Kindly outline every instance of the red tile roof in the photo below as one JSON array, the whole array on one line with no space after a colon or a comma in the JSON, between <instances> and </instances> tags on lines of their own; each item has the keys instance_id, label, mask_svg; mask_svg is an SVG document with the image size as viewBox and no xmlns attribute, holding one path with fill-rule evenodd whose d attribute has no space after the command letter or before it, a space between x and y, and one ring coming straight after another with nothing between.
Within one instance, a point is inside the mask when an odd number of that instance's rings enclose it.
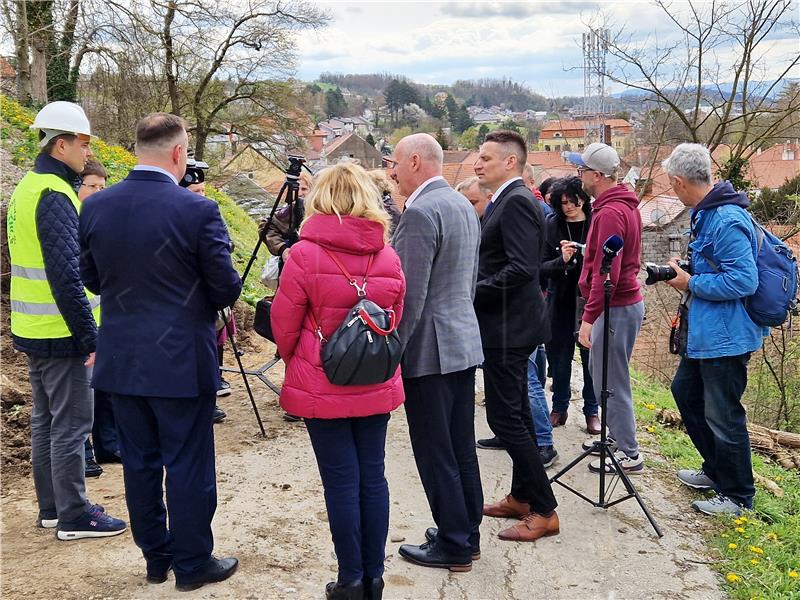
<instances>
[{"instance_id":1,"label":"red tile roof","mask_svg":"<svg viewBox=\"0 0 800 600\"><path fill-rule=\"evenodd\" d=\"M323 154L327 155L331 154L334 150L340 146L347 140L354 135L357 135L353 132L352 132L337 138L336 138L328 145L323 147Z\"/></svg>"},{"instance_id":2,"label":"red tile roof","mask_svg":"<svg viewBox=\"0 0 800 600\"><path fill-rule=\"evenodd\" d=\"M596 122L587 120L549 120L542 128L541 132L554 131L560 131L583 130L596 124ZM604 124L616 128L632 128L631 123L623 119L612 118L604 120Z\"/></svg>"},{"instance_id":3,"label":"red tile roof","mask_svg":"<svg viewBox=\"0 0 800 600\"><path fill-rule=\"evenodd\" d=\"M9 79L16 77L16 72L13 66L9 62L9 61L2 57L0 57L0 78Z\"/></svg>"}]
</instances>

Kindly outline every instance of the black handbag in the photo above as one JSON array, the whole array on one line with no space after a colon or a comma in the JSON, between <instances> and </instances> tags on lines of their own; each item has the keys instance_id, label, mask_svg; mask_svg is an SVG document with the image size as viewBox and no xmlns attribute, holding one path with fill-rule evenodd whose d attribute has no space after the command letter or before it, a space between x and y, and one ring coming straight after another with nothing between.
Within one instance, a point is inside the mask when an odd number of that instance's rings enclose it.
<instances>
[{"instance_id":1,"label":"black handbag","mask_svg":"<svg viewBox=\"0 0 800 600\"><path fill-rule=\"evenodd\" d=\"M275 343L270 320L272 300L275 296L267 296L257 302L254 320L254 329L256 333L270 341Z\"/></svg>"},{"instance_id":2,"label":"black handbag","mask_svg":"<svg viewBox=\"0 0 800 600\"><path fill-rule=\"evenodd\" d=\"M689 307L691 303L691 294L687 291L681 300L671 326L669 341L669 352L676 355L685 356L687 351L688 337L688 317Z\"/></svg>"},{"instance_id":3,"label":"black handbag","mask_svg":"<svg viewBox=\"0 0 800 600\"><path fill-rule=\"evenodd\" d=\"M400 340L396 330L396 313L390 309L384 309L366 298L367 277L375 255L370 255L363 283L361 287L335 255L323 248L336 264L357 292L359 299L333 334L326 340L322 333L320 325L311 310L310 316L314 330L320 340L322 366L328 380L335 385L366 385L382 383L390 379L395 373L400 363L402 352Z\"/></svg>"}]
</instances>

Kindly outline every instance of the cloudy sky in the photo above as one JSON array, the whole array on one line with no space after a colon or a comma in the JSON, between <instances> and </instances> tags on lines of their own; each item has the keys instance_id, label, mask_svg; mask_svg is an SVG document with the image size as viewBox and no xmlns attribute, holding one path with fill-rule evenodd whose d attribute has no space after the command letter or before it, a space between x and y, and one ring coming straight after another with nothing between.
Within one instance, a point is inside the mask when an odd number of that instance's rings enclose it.
<instances>
[{"instance_id":1,"label":"cloudy sky","mask_svg":"<svg viewBox=\"0 0 800 600\"><path fill-rule=\"evenodd\" d=\"M612 30L652 44L676 41L675 30L662 10L647 0L593 2L589 0L541 0L525 2L431 2L366 0L359 2L331 0L318 3L327 9L332 17L330 25L319 32L301 34L299 41L298 75L305 80L314 80L321 72L362 73L386 72L405 75L419 83L449 83L456 80L489 77L507 77L527 84L537 92L550 96L583 94L581 38L587 23L601 13ZM777 78L777 68L787 57L800 52L800 42L795 34L786 31L772 35L766 46L772 71L763 76ZM670 11L679 18L688 8L687 3L675 0ZM621 86L611 84L611 93L623 90ZM789 12L797 16L797 3ZM800 77L800 70L790 76Z\"/></svg>"}]
</instances>

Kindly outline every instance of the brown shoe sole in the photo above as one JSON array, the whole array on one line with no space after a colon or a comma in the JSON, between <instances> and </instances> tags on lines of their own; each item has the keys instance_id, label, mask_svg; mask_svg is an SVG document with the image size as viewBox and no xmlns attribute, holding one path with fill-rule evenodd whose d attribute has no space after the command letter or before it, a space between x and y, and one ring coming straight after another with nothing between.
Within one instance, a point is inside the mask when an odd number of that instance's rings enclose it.
<instances>
[{"instance_id":1,"label":"brown shoe sole","mask_svg":"<svg viewBox=\"0 0 800 600\"><path fill-rule=\"evenodd\" d=\"M544 534L534 539L529 540L527 539L520 539L507 537L503 537L502 532L498 533L498 538L505 541L529 542L533 542L544 537L548 537L557 535L560 533L560 529L557 530L544 533Z\"/></svg>"}]
</instances>

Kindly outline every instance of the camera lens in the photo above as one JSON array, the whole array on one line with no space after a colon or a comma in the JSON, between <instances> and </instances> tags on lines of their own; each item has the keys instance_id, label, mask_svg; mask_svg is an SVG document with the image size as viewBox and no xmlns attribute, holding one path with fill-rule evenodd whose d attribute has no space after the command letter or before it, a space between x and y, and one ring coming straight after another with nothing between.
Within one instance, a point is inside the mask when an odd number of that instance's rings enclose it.
<instances>
[{"instance_id":1,"label":"camera lens","mask_svg":"<svg viewBox=\"0 0 800 600\"><path fill-rule=\"evenodd\" d=\"M647 277L645 284L648 285L652 285L658 282L664 281L668 281L675 278L677 275L676 271L669 265L659 265L652 263L646 263L645 266Z\"/></svg>"}]
</instances>

